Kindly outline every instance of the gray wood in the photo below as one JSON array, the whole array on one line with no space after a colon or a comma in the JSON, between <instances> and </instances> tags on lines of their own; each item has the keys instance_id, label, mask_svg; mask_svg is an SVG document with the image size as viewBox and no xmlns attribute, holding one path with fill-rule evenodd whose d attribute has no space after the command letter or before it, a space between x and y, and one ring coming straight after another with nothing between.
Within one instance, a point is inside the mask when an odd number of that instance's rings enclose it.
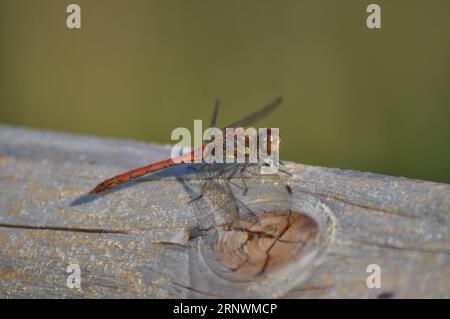
<instances>
[{"instance_id":1,"label":"gray wood","mask_svg":"<svg viewBox=\"0 0 450 319\"><path fill-rule=\"evenodd\" d=\"M170 147L121 140L105 139L4 126L0 126L0 296L6 298L34 297L69 298L92 298L259 297L316 298L374 298L381 297L408 298L450 298L450 185L375 174L286 163L286 168L293 175L280 174L280 179L254 177L247 182L251 191L237 196L257 213L257 217L272 216L268 223L279 223L284 217L269 212L293 211L294 220L290 237L299 239L277 243L288 248L274 251L270 263L280 262L255 275L252 267L230 272L230 265L243 250L239 250L240 231L217 227L214 234L224 242L222 260L207 236L193 236L192 230L199 222L199 213L205 214L198 201L190 202L189 184L180 179L185 173L176 170L145 178L102 196L94 197L84 196L90 189L104 179L125 171L170 156ZM81 268L81 289L66 287L67 265L76 263ZM366 284L369 264L378 264L381 270L381 288L368 288ZM292 195L286 196L285 184L290 184ZM247 256L253 254L251 246L246 246Z\"/></svg>"}]
</instances>

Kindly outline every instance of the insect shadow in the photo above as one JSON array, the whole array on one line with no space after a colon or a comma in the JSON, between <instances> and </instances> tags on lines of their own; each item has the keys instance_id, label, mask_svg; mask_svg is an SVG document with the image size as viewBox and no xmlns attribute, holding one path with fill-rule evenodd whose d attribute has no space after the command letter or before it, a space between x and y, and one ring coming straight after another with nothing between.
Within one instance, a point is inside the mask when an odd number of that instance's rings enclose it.
<instances>
[{"instance_id":1,"label":"insect shadow","mask_svg":"<svg viewBox=\"0 0 450 319\"><path fill-rule=\"evenodd\" d=\"M88 203L96 200L100 198L108 195L136 185L140 183L146 182L150 182L160 180L166 178L180 178L192 176L200 169L201 169L204 164L201 163L197 164L182 164L164 169L164 170L157 172L147 176L143 176L132 181L119 185L112 189L99 194L85 194L78 197L72 201L69 205L71 207L80 205Z\"/></svg>"}]
</instances>

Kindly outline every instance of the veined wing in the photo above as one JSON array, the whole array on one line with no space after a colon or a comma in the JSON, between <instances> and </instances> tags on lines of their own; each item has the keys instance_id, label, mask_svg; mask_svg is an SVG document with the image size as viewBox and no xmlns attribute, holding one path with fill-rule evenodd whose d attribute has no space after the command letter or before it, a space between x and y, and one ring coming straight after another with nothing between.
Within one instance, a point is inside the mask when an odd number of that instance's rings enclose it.
<instances>
[{"instance_id":1,"label":"veined wing","mask_svg":"<svg viewBox=\"0 0 450 319\"><path fill-rule=\"evenodd\" d=\"M232 123L228 126L224 127L226 128L230 127L247 127L256 122L262 119L272 112L278 107L281 105L282 100L282 96L277 97L277 98L265 105L261 108L253 113L250 114Z\"/></svg>"}]
</instances>

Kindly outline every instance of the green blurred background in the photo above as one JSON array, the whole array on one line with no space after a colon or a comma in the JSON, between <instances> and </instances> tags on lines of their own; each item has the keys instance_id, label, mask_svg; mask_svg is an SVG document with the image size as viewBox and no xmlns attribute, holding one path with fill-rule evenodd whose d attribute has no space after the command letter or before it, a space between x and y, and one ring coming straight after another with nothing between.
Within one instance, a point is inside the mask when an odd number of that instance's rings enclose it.
<instances>
[{"instance_id":1,"label":"green blurred background","mask_svg":"<svg viewBox=\"0 0 450 319\"><path fill-rule=\"evenodd\" d=\"M169 143L172 129L179 126L192 128L194 119L202 118L209 121L215 97L220 96L223 101L218 123L225 124L251 111L280 94L286 98L283 106L258 126L279 127L283 138L281 158L314 165L348 168L450 183L450 0L433 1L291 0L276 1L250 0L159 0L155 1L77 0L0 0L0 123L110 137L127 138L159 143ZM380 4L382 12L382 30L369 30L366 26L366 6L373 2ZM82 27L79 31L66 28L66 6L74 2L81 6Z\"/></svg>"}]
</instances>

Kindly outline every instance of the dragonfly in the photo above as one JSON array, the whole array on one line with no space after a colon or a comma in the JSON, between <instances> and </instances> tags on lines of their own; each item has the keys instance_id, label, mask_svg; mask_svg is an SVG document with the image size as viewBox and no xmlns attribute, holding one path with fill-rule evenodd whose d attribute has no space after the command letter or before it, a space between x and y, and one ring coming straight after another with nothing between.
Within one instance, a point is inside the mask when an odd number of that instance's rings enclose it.
<instances>
[{"instance_id":1,"label":"dragonfly","mask_svg":"<svg viewBox=\"0 0 450 319\"><path fill-rule=\"evenodd\" d=\"M267 267L270 267L271 251L277 242L283 240L282 236L290 224L290 212L286 219L286 223L272 222L269 212L284 212L290 210L292 198L292 190L283 178L277 174L271 174L270 180L254 177L259 175L261 162L255 163L234 161L233 163L203 163L199 165L188 165L195 171L194 178L189 179L184 176L176 178L184 187L190 198L189 204L195 213L195 224L188 226L189 242L192 238L192 245L200 245L191 258L200 258L208 269L220 269L222 276L231 276L235 279L246 278L264 273ZM164 160L117 175L104 181L91 190L90 194L102 193L139 177L178 165L185 164L185 160L195 161L211 143L217 143L217 147L223 146L223 140L214 138L195 150L179 157ZM254 112L230 124L222 130L227 140L227 128L241 128L246 127L262 119L279 107L282 101L281 95ZM204 278L209 272L197 267L191 267L192 277ZM210 127L215 127L219 106L219 100L216 101ZM269 154L272 147L269 133L266 141L260 141L261 136L255 135L258 140L256 144L265 143ZM229 155L237 157L242 148ZM249 149L244 146L243 150L246 156ZM291 174L279 169L282 173Z\"/></svg>"},{"instance_id":2,"label":"dragonfly","mask_svg":"<svg viewBox=\"0 0 450 319\"><path fill-rule=\"evenodd\" d=\"M88 194L99 194L115 188L120 185L139 178L145 175L153 173L186 163L191 163L197 160L199 155L202 156L203 152L213 140L203 144L198 149L177 157L167 159L125 172L105 180L93 188ZM279 107L282 101L282 95L270 102L254 112L236 121L225 127L222 131L225 133L227 128L235 128L235 129L247 127L252 124L262 119ZM211 127L215 127L220 103L217 98L211 122ZM266 141L269 153L272 151L270 141ZM233 156L237 157L238 153L234 152ZM263 142L259 140L259 136L257 144ZM248 151L246 147L244 152Z\"/></svg>"}]
</instances>

